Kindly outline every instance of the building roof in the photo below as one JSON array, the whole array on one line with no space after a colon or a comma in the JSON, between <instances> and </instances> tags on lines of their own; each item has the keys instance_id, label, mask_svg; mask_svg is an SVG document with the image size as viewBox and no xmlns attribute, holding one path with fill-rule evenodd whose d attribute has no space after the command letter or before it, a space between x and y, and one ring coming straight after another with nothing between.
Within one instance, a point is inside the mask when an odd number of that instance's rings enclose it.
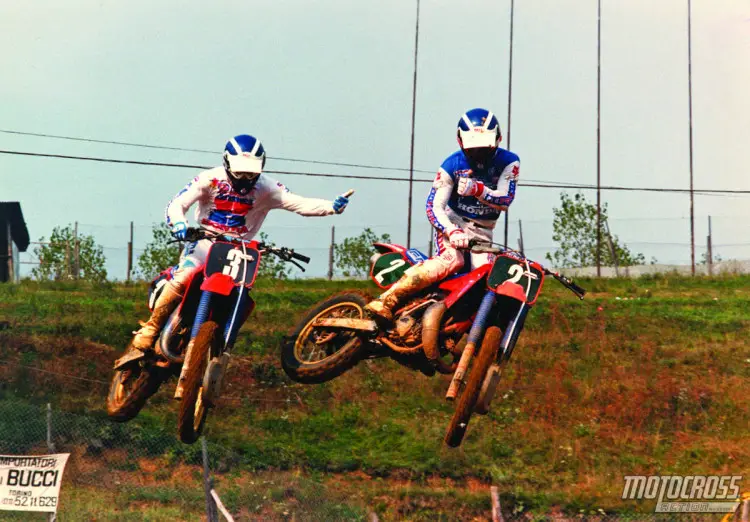
<instances>
[{"instance_id":1,"label":"building roof","mask_svg":"<svg viewBox=\"0 0 750 522\"><path fill-rule=\"evenodd\" d=\"M11 236L12 240L16 245L19 251L24 252L27 250L30 240L28 230L22 214L21 207L19 202L0 202L0 217L4 216L10 222Z\"/></svg>"}]
</instances>

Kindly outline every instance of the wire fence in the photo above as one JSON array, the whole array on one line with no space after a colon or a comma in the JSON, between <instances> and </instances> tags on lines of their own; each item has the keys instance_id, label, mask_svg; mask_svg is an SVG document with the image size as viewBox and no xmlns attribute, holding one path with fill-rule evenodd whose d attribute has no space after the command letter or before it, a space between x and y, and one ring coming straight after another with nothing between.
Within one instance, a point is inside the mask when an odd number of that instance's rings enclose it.
<instances>
[{"instance_id":1,"label":"wire fence","mask_svg":"<svg viewBox=\"0 0 750 522\"><path fill-rule=\"evenodd\" d=\"M347 521L418 520L407 513L393 518L364 503L361 498L338 498L314 479L298 474L284 476L255 472L250 462L252 457L203 438L199 444L182 445L167 428L147 420L121 424L113 423L101 414L81 414L59 411L43 406L11 401L0 401L0 408L4 421L0 426L0 455L43 455L53 453L70 453L63 476L57 515L57 521L162 520L307 521L324 522ZM697 521L722 519L720 514L691 513L665 514L648 513L610 514L602 512L572 514L535 514L519 512L516 506L502 506L496 489L487 486L485 516L473 516L471 520L516 521L544 520L605 522L626 521ZM0 520L19 520L28 521L53 519L46 513L0 511ZM725 520L747 521L749 502L737 504L735 513L727 515ZM404 492L395 487L391 494L395 497L403 496ZM449 515L439 520L453 520Z\"/></svg>"},{"instance_id":2,"label":"wire fence","mask_svg":"<svg viewBox=\"0 0 750 522\"><path fill-rule=\"evenodd\" d=\"M393 242L403 243L401 223L376 223L367 225L343 223L335 224L335 239L332 239L332 226L327 223L311 221L304 224L270 224L262 229L278 245L288 246L313 258L306 272L292 271L291 277L326 277L332 272L333 277L342 278L342 271L331 264L329 255L332 244L341 244L344 239L359 236L367 227L379 237L387 233ZM676 266L690 266L690 238L687 232L689 217L671 217L645 216L641 218L608 218L608 225L612 235L633 254L642 254L646 265L666 265L669 272ZM93 237L97 243L102 246L108 278L114 280L125 280L128 274L129 258L132 254L131 269L138 270L138 260L151 240L154 224L133 222L133 240L132 249L128 247L131 224L127 223L120 224L77 223L79 233ZM696 263L699 267L714 262L750 259L750 230L743 230L744 222L736 216L704 216L696 221ZM553 221L549 219L514 219L509 221L508 246L522 250L531 258L550 265L548 257L559 248L554 239ZM40 261L35 251L43 244L36 241L27 251L19 255L20 277L29 277ZM428 255L433 254L432 229L425 223L415 228L413 246ZM502 241L504 232L500 223L495 233L495 241Z\"/></svg>"}]
</instances>

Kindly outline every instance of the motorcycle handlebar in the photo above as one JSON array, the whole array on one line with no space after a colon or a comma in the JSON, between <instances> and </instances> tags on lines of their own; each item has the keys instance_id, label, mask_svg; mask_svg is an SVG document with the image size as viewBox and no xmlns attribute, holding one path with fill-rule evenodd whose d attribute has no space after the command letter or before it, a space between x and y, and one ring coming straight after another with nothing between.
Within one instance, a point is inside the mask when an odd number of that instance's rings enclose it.
<instances>
[{"instance_id":1,"label":"motorcycle handlebar","mask_svg":"<svg viewBox=\"0 0 750 522\"><path fill-rule=\"evenodd\" d=\"M583 299L586 293L585 289L581 287L568 278L556 272L554 272L546 268L544 268L545 273L552 276L576 295L579 299ZM493 246L493 243L475 239L469 241L469 248L472 252L483 253L500 253L506 250L513 250L506 247L504 248L500 248ZM520 251L519 254L524 255Z\"/></svg>"},{"instance_id":2,"label":"motorcycle handlebar","mask_svg":"<svg viewBox=\"0 0 750 522\"><path fill-rule=\"evenodd\" d=\"M312 260L305 255L297 253L293 250L285 247L277 248L259 242L258 247L266 253L271 253L285 261L290 262L299 268L304 272L305 270L302 266L291 259L295 259L307 264ZM191 227L186 230L186 235L185 239L173 239L167 243L188 242L197 241L203 239L217 239L223 237L232 242L240 241L236 238L228 237L222 234L201 228L195 228Z\"/></svg>"},{"instance_id":3,"label":"motorcycle handlebar","mask_svg":"<svg viewBox=\"0 0 750 522\"><path fill-rule=\"evenodd\" d=\"M292 251L292 257L306 264L310 262L311 260L310 258L306 256Z\"/></svg>"},{"instance_id":4,"label":"motorcycle handlebar","mask_svg":"<svg viewBox=\"0 0 750 522\"><path fill-rule=\"evenodd\" d=\"M586 293L585 289L584 289L576 284L568 278L556 272L553 272L545 268L545 272L549 275L551 275L557 280L581 299L583 299Z\"/></svg>"}]
</instances>

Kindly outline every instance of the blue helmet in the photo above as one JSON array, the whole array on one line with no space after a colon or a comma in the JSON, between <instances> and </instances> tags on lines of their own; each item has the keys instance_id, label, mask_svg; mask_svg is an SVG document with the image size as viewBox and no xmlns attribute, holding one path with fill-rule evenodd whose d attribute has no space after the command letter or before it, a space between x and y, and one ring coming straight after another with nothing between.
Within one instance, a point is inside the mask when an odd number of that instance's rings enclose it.
<instances>
[{"instance_id":1,"label":"blue helmet","mask_svg":"<svg viewBox=\"0 0 750 522\"><path fill-rule=\"evenodd\" d=\"M495 152L501 141L502 137L498 120L491 111L480 108L468 110L459 120L457 128L457 139L460 147L468 159L472 162L482 166L494 157Z\"/></svg>"},{"instance_id":2,"label":"blue helmet","mask_svg":"<svg viewBox=\"0 0 750 522\"><path fill-rule=\"evenodd\" d=\"M226 144L223 155L224 166L233 185L237 182L252 182L253 186L264 166L266 157L264 148L260 141L256 138L252 136L243 134L230 139Z\"/></svg>"}]
</instances>

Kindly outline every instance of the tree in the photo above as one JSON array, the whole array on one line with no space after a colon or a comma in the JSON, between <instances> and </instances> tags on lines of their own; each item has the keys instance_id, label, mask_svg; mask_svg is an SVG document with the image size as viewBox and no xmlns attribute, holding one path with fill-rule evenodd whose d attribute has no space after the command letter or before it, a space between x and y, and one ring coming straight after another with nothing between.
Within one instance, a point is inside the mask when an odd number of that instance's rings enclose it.
<instances>
[{"instance_id":1,"label":"tree","mask_svg":"<svg viewBox=\"0 0 750 522\"><path fill-rule=\"evenodd\" d=\"M288 279L291 268L288 264L272 254L269 254L262 257L257 277L267 279ZM269 241L268 235L262 231L259 236L259 241L271 247L275 246L274 242Z\"/></svg>"},{"instance_id":2,"label":"tree","mask_svg":"<svg viewBox=\"0 0 750 522\"><path fill-rule=\"evenodd\" d=\"M101 246L97 245L93 237L85 234L76 234L72 226L55 227L48 242L44 237L40 238L40 245L34 249L34 254L40 261L40 265L32 270L32 277L39 280L53 280L57 281L78 279L96 282L106 282L107 275L105 264L106 260Z\"/></svg>"},{"instance_id":3,"label":"tree","mask_svg":"<svg viewBox=\"0 0 750 522\"><path fill-rule=\"evenodd\" d=\"M336 267L341 270L342 274L346 277L363 277L367 275L370 265L370 259L373 253L372 243L377 242L387 243L391 241L390 234L384 234L379 237L369 228L365 228L363 232L358 236L344 239L343 243L334 245L334 258Z\"/></svg>"},{"instance_id":4,"label":"tree","mask_svg":"<svg viewBox=\"0 0 750 522\"><path fill-rule=\"evenodd\" d=\"M572 198L564 191L561 195L561 207L553 209L554 218L553 227L553 240L559 244L558 248L552 255L548 253L545 257L557 267L580 267L596 265L597 223L597 216L596 205L587 202L583 194L577 193ZM633 253L613 235L612 239L618 266L629 266L645 263L645 256L640 253ZM601 209L601 234L600 257L602 265L610 267L614 264L606 233L607 207L606 202Z\"/></svg>"},{"instance_id":5,"label":"tree","mask_svg":"<svg viewBox=\"0 0 750 522\"><path fill-rule=\"evenodd\" d=\"M178 263L181 251L181 247L180 243L168 243L173 240L170 232L170 228L164 223L153 225L152 232L152 240L147 244L143 253L138 257L136 277L149 280L156 276L163 270Z\"/></svg>"}]
</instances>

